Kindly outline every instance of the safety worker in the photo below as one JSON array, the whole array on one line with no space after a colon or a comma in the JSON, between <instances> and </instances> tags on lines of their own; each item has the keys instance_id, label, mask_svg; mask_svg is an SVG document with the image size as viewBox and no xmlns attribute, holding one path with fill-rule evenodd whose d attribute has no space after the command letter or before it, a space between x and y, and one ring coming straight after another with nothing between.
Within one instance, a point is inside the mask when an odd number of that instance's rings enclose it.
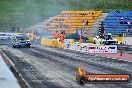
<instances>
[{"instance_id":1,"label":"safety worker","mask_svg":"<svg viewBox=\"0 0 132 88\"><path fill-rule=\"evenodd\" d=\"M123 31L122 33L122 37L125 37L126 35Z\"/></svg>"},{"instance_id":2,"label":"safety worker","mask_svg":"<svg viewBox=\"0 0 132 88\"><path fill-rule=\"evenodd\" d=\"M57 39L59 36L59 34L57 30L54 34L54 38Z\"/></svg>"},{"instance_id":3,"label":"safety worker","mask_svg":"<svg viewBox=\"0 0 132 88\"><path fill-rule=\"evenodd\" d=\"M84 42L83 41L82 36L80 36L79 44L80 43Z\"/></svg>"},{"instance_id":4,"label":"safety worker","mask_svg":"<svg viewBox=\"0 0 132 88\"><path fill-rule=\"evenodd\" d=\"M65 35L63 32L60 34L60 39L61 43L64 43Z\"/></svg>"}]
</instances>

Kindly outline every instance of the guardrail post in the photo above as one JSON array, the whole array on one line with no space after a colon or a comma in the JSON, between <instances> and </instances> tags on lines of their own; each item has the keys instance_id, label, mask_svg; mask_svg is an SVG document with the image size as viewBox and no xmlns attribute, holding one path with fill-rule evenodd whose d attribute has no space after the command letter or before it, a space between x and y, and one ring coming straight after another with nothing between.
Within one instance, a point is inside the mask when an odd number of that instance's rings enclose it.
<instances>
[{"instance_id":1,"label":"guardrail post","mask_svg":"<svg viewBox=\"0 0 132 88\"><path fill-rule=\"evenodd\" d=\"M121 49L120 56L122 56L122 51Z\"/></svg>"}]
</instances>

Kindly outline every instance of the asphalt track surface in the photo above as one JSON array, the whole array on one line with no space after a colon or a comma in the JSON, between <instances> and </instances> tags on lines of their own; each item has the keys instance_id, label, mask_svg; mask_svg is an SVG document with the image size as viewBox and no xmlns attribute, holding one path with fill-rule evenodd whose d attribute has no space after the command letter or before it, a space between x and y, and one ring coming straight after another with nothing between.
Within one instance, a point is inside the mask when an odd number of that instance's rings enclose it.
<instances>
[{"instance_id":1,"label":"asphalt track surface","mask_svg":"<svg viewBox=\"0 0 132 88\"><path fill-rule=\"evenodd\" d=\"M19 48L15 49L7 46L1 46L3 52L12 60L15 65L16 69L21 73L23 77L27 82L31 88L132 88L132 82L131 82L128 84L86 84L83 86L77 84L76 79L76 68L79 66L83 67L87 72L89 74L130 74L132 77L132 64L131 62L123 61L116 59L114 59L99 57L92 55L88 54L84 54L70 51L48 47L40 46L36 46L29 48Z\"/></svg>"}]
</instances>

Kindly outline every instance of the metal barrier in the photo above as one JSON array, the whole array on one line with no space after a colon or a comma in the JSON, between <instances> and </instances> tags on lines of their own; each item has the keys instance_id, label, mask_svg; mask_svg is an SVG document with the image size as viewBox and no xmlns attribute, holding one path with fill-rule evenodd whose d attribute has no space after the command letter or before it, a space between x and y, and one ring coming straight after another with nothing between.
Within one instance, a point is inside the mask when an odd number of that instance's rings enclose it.
<instances>
[{"instance_id":1,"label":"metal barrier","mask_svg":"<svg viewBox=\"0 0 132 88\"><path fill-rule=\"evenodd\" d=\"M0 39L0 45L10 45L11 43L11 39Z\"/></svg>"}]
</instances>

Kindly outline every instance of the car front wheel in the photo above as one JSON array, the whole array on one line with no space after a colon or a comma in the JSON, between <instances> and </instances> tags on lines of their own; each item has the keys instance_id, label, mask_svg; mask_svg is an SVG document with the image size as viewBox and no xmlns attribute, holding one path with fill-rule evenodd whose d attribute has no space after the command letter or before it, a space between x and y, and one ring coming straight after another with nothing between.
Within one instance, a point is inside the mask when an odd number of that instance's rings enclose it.
<instances>
[{"instance_id":1,"label":"car front wheel","mask_svg":"<svg viewBox=\"0 0 132 88\"><path fill-rule=\"evenodd\" d=\"M97 42L93 41L94 44L97 44L95 43Z\"/></svg>"}]
</instances>

